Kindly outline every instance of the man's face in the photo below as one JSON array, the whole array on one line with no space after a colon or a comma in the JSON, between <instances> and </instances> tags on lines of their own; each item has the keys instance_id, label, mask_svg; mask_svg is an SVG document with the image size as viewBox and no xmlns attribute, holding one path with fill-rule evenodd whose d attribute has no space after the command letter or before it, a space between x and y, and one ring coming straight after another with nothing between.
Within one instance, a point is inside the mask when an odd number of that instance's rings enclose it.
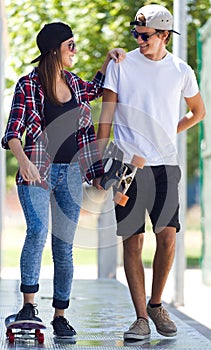
<instances>
[{"instance_id":1,"label":"man's face","mask_svg":"<svg viewBox=\"0 0 211 350\"><path fill-rule=\"evenodd\" d=\"M161 56L162 56L165 49L165 38L166 36L162 33L159 32L159 31L152 28L141 26L136 26L134 30L135 33L133 35L136 39L140 49L140 52L145 56L153 60L159 59L157 58Z\"/></svg>"}]
</instances>

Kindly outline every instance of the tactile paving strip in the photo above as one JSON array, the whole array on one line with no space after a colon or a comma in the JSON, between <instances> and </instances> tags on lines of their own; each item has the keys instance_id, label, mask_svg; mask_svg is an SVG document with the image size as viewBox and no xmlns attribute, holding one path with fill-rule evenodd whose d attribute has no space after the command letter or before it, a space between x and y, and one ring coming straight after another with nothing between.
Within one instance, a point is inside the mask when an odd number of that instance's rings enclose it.
<instances>
[{"instance_id":1,"label":"tactile paving strip","mask_svg":"<svg viewBox=\"0 0 211 350\"><path fill-rule=\"evenodd\" d=\"M72 349L76 350L81 349L95 349L99 350L124 349L128 347L131 349L181 349L199 350L206 349L211 350L211 341L197 331L174 314L170 314L176 323L178 328L178 335L173 338L166 338L159 335L156 331L152 322L150 320L151 336L150 340L123 343L123 333L135 319L135 315L127 288L117 281L108 279L100 280L74 280L72 292L71 305L66 314L66 316L74 327L78 334L76 344L65 342L57 341L53 338L51 322L53 311L51 306L52 286L52 280L40 280L40 291L36 301L39 307L39 315L46 324L47 328L45 331L45 344L39 344L33 341L17 341L13 344L9 344L6 339L4 321L5 317L9 314L15 313L21 306L21 297L19 291L19 284L17 281L5 280L0 280L0 349L17 349L21 350L26 349Z\"/></svg>"}]
</instances>

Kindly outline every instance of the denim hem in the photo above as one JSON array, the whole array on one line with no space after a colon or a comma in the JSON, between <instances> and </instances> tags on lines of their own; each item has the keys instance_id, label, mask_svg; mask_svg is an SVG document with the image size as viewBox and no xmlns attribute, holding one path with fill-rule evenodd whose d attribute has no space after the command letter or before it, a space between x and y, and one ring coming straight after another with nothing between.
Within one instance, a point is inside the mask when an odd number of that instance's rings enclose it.
<instances>
[{"instance_id":1,"label":"denim hem","mask_svg":"<svg viewBox=\"0 0 211 350\"><path fill-rule=\"evenodd\" d=\"M26 293L34 293L38 292L39 288L39 284L33 285L27 285L21 284L20 289L21 292Z\"/></svg>"},{"instance_id":2,"label":"denim hem","mask_svg":"<svg viewBox=\"0 0 211 350\"><path fill-rule=\"evenodd\" d=\"M53 298L52 306L55 308L60 309L67 309L69 306L69 300L65 301L63 301Z\"/></svg>"}]
</instances>

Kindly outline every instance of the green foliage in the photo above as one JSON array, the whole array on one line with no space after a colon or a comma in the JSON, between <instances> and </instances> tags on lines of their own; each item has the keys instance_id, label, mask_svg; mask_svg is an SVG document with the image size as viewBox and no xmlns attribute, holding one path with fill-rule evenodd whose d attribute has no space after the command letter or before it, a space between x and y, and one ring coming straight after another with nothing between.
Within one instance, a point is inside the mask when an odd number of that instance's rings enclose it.
<instances>
[{"instance_id":1,"label":"green foliage","mask_svg":"<svg viewBox=\"0 0 211 350\"><path fill-rule=\"evenodd\" d=\"M108 50L114 47L120 47L124 48L128 51L136 47L136 43L130 33L130 29L129 22L133 19L137 9L143 5L150 3L157 3L168 7L172 12L173 8L173 0L169 1L105 0L95 0L91 1L85 0L80 1L76 0L46 0L41 2L37 0L5 0L10 49L8 67L6 74L6 81L7 93L11 95L17 78L29 72L33 68L30 64L31 60L39 54L36 44L36 34L45 23L56 21L62 21L68 23L72 28L74 33L78 51L75 60L73 71L84 79L90 80L101 66ZM209 13L210 5L209 0L197 0L188 2L188 61L197 73L196 30L196 29L204 24L210 15ZM198 167L198 126L188 131L188 158L190 162L188 169L188 174L190 178ZM8 155L8 175L14 174L14 168L11 164L12 161Z\"/></svg>"},{"instance_id":2,"label":"green foliage","mask_svg":"<svg viewBox=\"0 0 211 350\"><path fill-rule=\"evenodd\" d=\"M193 68L195 70L196 76L198 76L197 67L197 29L202 27L207 21L210 16L210 0L204 0L202 1L198 0L193 1L188 1L188 31L187 36L188 34L188 53L187 51L188 58L188 62ZM189 130L187 134L187 147L188 151L187 160L187 173L189 180L195 175L198 170L199 166L199 124Z\"/></svg>"},{"instance_id":3,"label":"green foliage","mask_svg":"<svg viewBox=\"0 0 211 350\"><path fill-rule=\"evenodd\" d=\"M6 167L7 181L6 186L7 184L7 189L9 189L15 185L15 178L14 178L18 168L18 163L16 159L10 151L7 151L6 154Z\"/></svg>"}]
</instances>

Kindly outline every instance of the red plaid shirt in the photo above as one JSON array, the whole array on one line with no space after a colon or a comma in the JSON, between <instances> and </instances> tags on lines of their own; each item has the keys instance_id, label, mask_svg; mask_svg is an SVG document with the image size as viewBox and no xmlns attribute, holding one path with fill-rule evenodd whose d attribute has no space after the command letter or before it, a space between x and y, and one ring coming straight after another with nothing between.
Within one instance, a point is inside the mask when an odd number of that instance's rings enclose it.
<instances>
[{"instance_id":1,"label":"red plaid shirt","mask_svg":"<svg viewBox=\"0 0 211 350\"><path fill-rule=\"evenodd\" d=\"M16 86L13 98L11 109L4 136L2 139L2 147L9 150L8 141L14 138L20 139L21 144L24 131L25 135L24 151L28 158L35 164L39 171L41 176L41 186L47 189L47 179L50 163L50 158L47 149L48 140L45 129L44 106L44 94L41 86L36 67L30 74L19 79ZM83 179L90 183L91 179L102 176L103 172L102 164L96 142L96 136L92 120L90 101L94 100L102 95L102 88L104 80L104 75L99 71L91 82L86 82L71 72L65 71L67 82L75 94L80 110L79 127L76 133L76 137L78 149L78 159ZM18 170L15 183L28 185L33 183L25 181Z\"/></svg>"}]
</instances>

